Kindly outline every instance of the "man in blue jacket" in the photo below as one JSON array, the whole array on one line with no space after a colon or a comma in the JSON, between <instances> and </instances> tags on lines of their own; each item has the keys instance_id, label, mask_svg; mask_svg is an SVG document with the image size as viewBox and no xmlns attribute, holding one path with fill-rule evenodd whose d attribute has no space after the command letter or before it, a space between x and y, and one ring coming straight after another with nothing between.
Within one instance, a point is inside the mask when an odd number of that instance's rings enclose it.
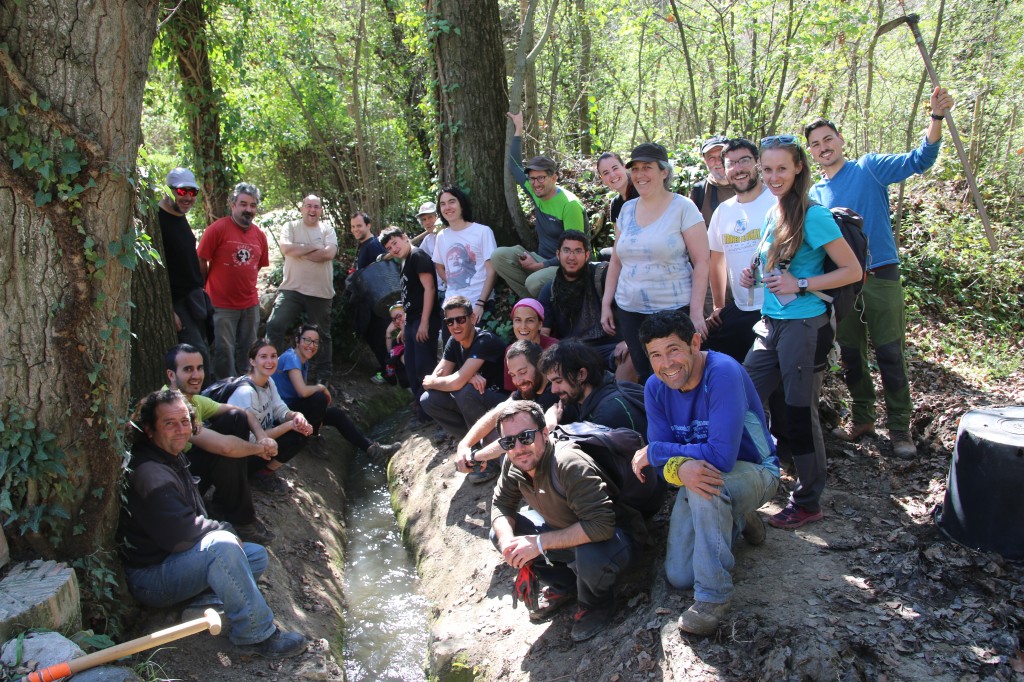
<instances>
[{"instance_id":1,"label":"man in blue jacket","mask_svg":"<svg viewBox=\"0 0 1024 682\"><path fill-rule=\"evenodd\" d=\"M849 429L835 429L834 435L852 441L873 433L876 416L875 395L867 358L868 334L874 347L881 377L887 412L887 426L894 454L903 459L913 459L917 453L910 431L911 400L905 357L905 310L898 255L890 218L888 186L928 170L936 161L941 144L942 118L953 107L953 99L946 90L936 87L930 97L931 114L925 138L917 149L905 154L866 154L854 162L844 156L844 140L835 123L819 118L806 125L804 131L811 157L821 168L824 177L811 188L810 198L829 208L841 206L854 210L864 218L864 230L868 238L869 260L866 266L867 280L853 312L845 317L836 331L845 373L845 379L853 400L852 424Z\"/></svg>"},{"instance_id":2,"label":"man in blue jacket","mask_svg":"<svg viewBox=\"0 0 1024 682\"><path fill-rule=\"evenodd\" d=\"M694 588L695 602L680 616L679 627L685 632L704 636L714 634L730 607L733 588L731 573L734 566L733 541L742 535L750 545L762 544L765 537L764 524L755 511L772 498L779 484L779 463L756 389L742 366L729 356L700 349L701 338L687 315L676 310L653 313L640 327L639 334L654 371L645 387L649 445L635 453L632 470L642 480L641 471L648 463L662 471L667 482L683 488L677 493L670 520L665 563L668 582L678 589Z\"/></svg>"}]
</instances>

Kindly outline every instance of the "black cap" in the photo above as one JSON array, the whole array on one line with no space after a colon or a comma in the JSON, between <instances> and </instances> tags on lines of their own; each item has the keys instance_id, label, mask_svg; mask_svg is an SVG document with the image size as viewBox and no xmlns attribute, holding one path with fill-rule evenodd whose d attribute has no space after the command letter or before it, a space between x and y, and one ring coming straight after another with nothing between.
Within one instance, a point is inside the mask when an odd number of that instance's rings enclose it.
<instances>
[{"instance_id":1,"label":"black cap","mask_svg":"<svg viewBox=\"0 0 1024 682\"><path fill-rule=\"evenodd\" d=\"M724 147L728 145L729 139L724 136L718 135L709 138L702 144L700 152L702 156L712 149L718 147Z\"/></svg>"},{"instance_id":2,"label":"black cap","mask_svg":"<svg viewBox=\"0 0 1024 682\"><path fill-rule=\"evenodd\" d=\"M666 149L662 146L656 143L647 142L639 145L632 150L629 161L625 164L628 169L635 163L642 161L648 162L659 161L668 164L668 157Z\"/></svg>"}]
</instances>

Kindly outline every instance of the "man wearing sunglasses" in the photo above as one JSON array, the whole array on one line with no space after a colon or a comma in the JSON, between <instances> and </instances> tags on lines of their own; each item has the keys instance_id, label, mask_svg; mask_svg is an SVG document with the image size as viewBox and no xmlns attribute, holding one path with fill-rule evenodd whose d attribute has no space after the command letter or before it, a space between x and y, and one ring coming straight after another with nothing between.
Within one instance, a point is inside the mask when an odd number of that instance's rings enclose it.
<instances>
[{"instance_id":1,"label":"man wearing sunglasses","mask_svg":"<svg viewBox=\"0 0 1024 682\"><path fill-rule=\"evenodd\" d=\"M443 320L451 336L445 346L442 359L433 371L423 379L424 391L420 397L420 404L424 412L436 421L448 434L457 440L462 438L474 424L492 408L505 400L503 359L505 344L501 339L489 331L476 328L473 323L473 304L464 296L453 296L445 301L443 308Z\"/></svg>"},{"instance_id":2,"label":"man wearing sunglasses","mask_svg":"<svg viewBox=\"0 0 1024 682\"><path fill-rule=\"evenodd\" d=\"M207 367L211 367L208 340L212 335L212 306L204 290L204 280L196 250L197 241L186 215L197 201L199 186L194 175L189 169L178 167L167 173L166 184L171 192L158 203L158 218L164 249L164 259L170 285L175 328L179 342L188 344L198 349Z\"/></svg>"},{"instance_id":3,"label":"man wearing sunglasses","mask_svg":"<svg viewBox=\"0 0 1024 682\"><path fill-rule=\"evenodd\" d=\"M508 453L492 497L491 538L507 564L519 570L528 565L544 585L529 618L536 623L547 619L566 604L578 599L578 610L570 633L575 642L587 641L609 626L613 615L615 585L620 574L630 566L636 550L634 540L643 540L645 533L640 513L616 502L618 488L592 459L569 442L555 444L549 433L541 407L532 401L512 401L497 414L500 435L499 444ZM524 501L530 509L519 511Z\"/></svg>"},{"instance_id":4,"label":"man wearing sunglasses","mask_svg":"<svg viewBox=\"0 0 1024 682\"><path fill-rule=\"evenodd\" d=\"M874 347L886 405L887 427L894 456L911 460L918 454L910 432L912 405L905 356L905 303L899 268L899 259L890 218L889 185L925 172L935 163L940 149L943 117L954 105L953 99L945 89L936 86L930 97L930 117L926 134L918 148L906 154L866 154L856 161L846 159L844 151L845 141L832 121L820 118L809 123L804 130L810 156L820 165L823 176L810 190L810 198L829 208L840 206L850 208L862 216L869 247L866 282L852 312L845 317L836 330L846 382L853 400L852 421L848 429L838 428L832 433L843 440L854 441L875 432L876 398L867 358L868 337Z\"/></svg>"}]
</instances>

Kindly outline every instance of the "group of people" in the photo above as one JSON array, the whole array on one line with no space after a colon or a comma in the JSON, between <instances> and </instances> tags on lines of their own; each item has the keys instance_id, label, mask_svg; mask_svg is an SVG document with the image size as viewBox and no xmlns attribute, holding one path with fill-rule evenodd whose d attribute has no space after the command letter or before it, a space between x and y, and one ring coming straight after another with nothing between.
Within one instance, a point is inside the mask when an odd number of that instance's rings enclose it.
<instances>
[{"instance_id":1,"label":"group of people","mask_svg":"<svg viewBox=\"0 0 1024 682\"><path fill-rule=\"evenodd\" d=\"M909 431L910 395L904 353L905 323L898 254L890 224L887 186L930 168L939 153L942 117L954 104L946 90L935 88L925 140L912 153L847 159L837 124L818 118L797 135L771 135L759 141L712 136L700 148L710 173L686 198L672 191L673 169L664 146L648 142L634 148L627 162L612 152L597 158L597 175L615 195L608 211L616 236L607 261L593 258L583 205L557 182L557 165L548 156L521 160L522 116L509 113L515 129L508 166L534 205L538 250L497 246L491 229L475 221L469 196L449 186L419 210L423 232L412 239L395 226L374 237L366 214L352 214L362 267L386 254L400 262L402 298L390 321L393 345L374 332L386 352L401 342L408 385L417 397L420 421L432 420L457 441L454 465L477 482L494 481L491 539L509 566L532 570L543 584L530 618L543 621L568 603L579 603L571 638L585 642L612 620L615 584L638 555L645 531L643 514L620 499L628 484L556 431L569 425L638 431L648 444L632 453L629 467L638 481L657 476L680 489L673 503L664 565L671 585L694 590L694 602L679 619L681 630L703 636L715 632L731 606L735 543L763 543L767 533L757 510L773 497L779 485L780 460L791 463L797 479L784 509L766 519L774 527L791 530L821 519L827 462L817 407L826 359L836 339L853 401L852 423L834 434L849 441L874 433L876 412L866 347L872 342L882 380L893 455L910 460L917 452ZM254 580L266 566L266 551L242 539L268 531L253 513L249 485L274 493L288 488L274 474L322 424L333 425L358 447L380 452L395 448L369 442L331 400L329 325L331 288L306 286L329 266L338 246L332 229L318 229L321 204L315 196L304 199L302 220L281 240L286 276L267 327L269 340L252 342L247 356L238 357L238 343L252 340L250 298L259 264L266 262L266 240L252 222L259 191L242 183L232 196L231 216L209 226L198 246L198 266L170 273L177 325L186 342L167 354L168 386L140 402L123 530L129 585L144 604L223 603L236 645L267 655L291 655L302 637L274 628ZM187 235L168 238L199 190L190 172L177 168L167 177L172 195L161 204L165 246L189 253ZM519 297L511 312L515 341L509 345L480 325L500 276ZM222 404L200 395L209 353L199 339L207 323L214 331L213 361L218 377L244 374ZM843 206L861 214L870 249L864 268L828 209ZM837 327L827 291L864 281L854 309ZM306 316L287 352L280 344L301 313ZM173 501L145 494L172 479ZM251 281L244 289L217 268ZM212 487L209 516L201 494ZM823 176L812 181L812 160ZM199 487L186 475L190 462Z\"/></svg>"}]
</instances>

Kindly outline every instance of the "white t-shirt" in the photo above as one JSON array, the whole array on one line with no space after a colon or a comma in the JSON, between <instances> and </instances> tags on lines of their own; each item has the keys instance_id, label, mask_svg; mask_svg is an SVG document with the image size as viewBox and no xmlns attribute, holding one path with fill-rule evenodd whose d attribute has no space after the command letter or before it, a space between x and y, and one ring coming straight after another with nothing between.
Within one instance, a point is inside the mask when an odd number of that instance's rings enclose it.
<instances>
[{"instance_id":1,"label":"white t-shirt","mask_svg":"<svg viewBox=\"0 0 1024 682\"><path fill-rule=\"evenodd\" d=\"M227 404L239 407L254 412L263 429L268 430L282 423L290 410L280 397L274 381L270 379L265 387L261 387L244 383L239 386L229 398ZM250 433L250 441L255 442L255 436Z\"/></svg>"},{"instance_id":2,"label":"white t-shirt","mask_svg":"<svg viewBox=\"0 0 1024 682\"><path fill-rule=\"evenodd\" d=\"M299 257L285 256L283 280L279 289L294 291L312 297L332 299L335 293L333 285L333 261L315 262ZM338 245L337 235L332 225L321 221L317 227L307 228L301 219L287 223L282 227L280 235L280 245L290 244L321 248Z\"/></svg>"},{"instance_id":3,"label":"white t-shirt","mask_svg":"<svg viewBox=\"0 0 1024 682\"><path fill-rule=\"evenodd\" d=\"M754 201L741 204L735 196L721 203L713 214L708 228L709 250L724 253L727 275L736 307L744 311L759 311L763 305L764 291L762 286L747 288L740 285L739 280L742 270L749 266L761 239L768 212L776 205L777 200L766 185L762 185L762 192Z\"/></svg>"},{"instance_id":4,"label":"white t-shirt","mask_svg":"<svg viewBox=\"0 0 1024 682\"><path fill-rule=\"evenodd\" d=\"M472 304L481 298L483 286L487 276L485 264L490 259L497 245L492 231L488 226L473 222L461 230L455 231L450 226L438 234L432 261L445 267L446 289L446 298L458 295L465 296Z\"/></svg>"},{"instance_id":5,"label":"white t-shirt","mask_svg":"<svg viewBox=\"0 0 1024 682\"><path fill-rule=\"evenodd\" d=\"M659 218L643 228L636 223L635 212L638 199L627 201L623 207L616 225L618 232L615 245L616 252L622 264L615 293L615 301L622 310L645 314L681 308L690 304L692 267L683 236L684 232L699 223L703 224L703 217L692 200L676 194L668 207Z\"/></svg>"}]
</instances>

